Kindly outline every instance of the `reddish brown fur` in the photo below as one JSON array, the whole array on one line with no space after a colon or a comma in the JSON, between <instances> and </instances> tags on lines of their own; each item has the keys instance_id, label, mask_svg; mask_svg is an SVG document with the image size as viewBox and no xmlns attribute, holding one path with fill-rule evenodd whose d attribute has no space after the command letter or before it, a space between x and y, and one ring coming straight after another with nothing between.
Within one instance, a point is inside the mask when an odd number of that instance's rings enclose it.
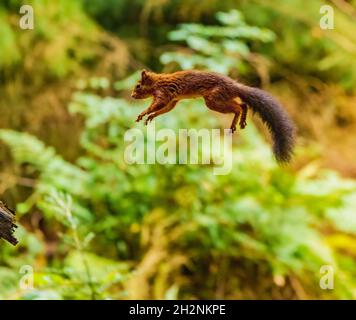
<instances>
[{"instance_id":1,"label":"reddish brown fur","mask_svg":"<svg viewBox=\"0 0 356 320\"><path fill-rule=\"evenodd\" d=\"M212 110L223 113L232 113L235 115L231 126L232 133L236 130L236 124L241 114L239 126L243 129L246 125L247 105L234 100L237 96L233 89L236 84L233 80L225 76L211 72L193 71L181 71L170 74L158 74L144 70L142 73L142 78L132 93L132 97L136 99L143 99L152 96L154 99L149 108L144 111L138 116L137 121L138 123L145 115L149 115L144 123L146 124L159 115L168 112L174 108L178 101L188 98L204 97L207 107Z\"/></svg>"},{"instance_id":2,"label":"reddish brown fur","mask_svg":"<svg viewBox=\"0 0 356 320\"><path fill-rule=\"evenodd\" d=\"M152 96L153 100L150 106L139 115L136 121L138 122L142 120L144 116L148 115L145 124L151 121L156 117L173 109L180 100L188 98L203 97L208 108L221 113L233 113L234 117L230 128L232 132L236 131L236 125L239 119L239 125L242 130L246 125L246 119L248 106L259 113L262 119L267 125L272 133L275 144L274 149L277 159L281 161L288 161L291 156L294 138L294 126L283 109L274 98L264 91L256 88L253 88L240 84L228 77L217 73L192 70L175 72L170 74L159 74L142 70L141 79L136 86L131 95L136 99L144 99Z\"/></svg>"}]
</instances>

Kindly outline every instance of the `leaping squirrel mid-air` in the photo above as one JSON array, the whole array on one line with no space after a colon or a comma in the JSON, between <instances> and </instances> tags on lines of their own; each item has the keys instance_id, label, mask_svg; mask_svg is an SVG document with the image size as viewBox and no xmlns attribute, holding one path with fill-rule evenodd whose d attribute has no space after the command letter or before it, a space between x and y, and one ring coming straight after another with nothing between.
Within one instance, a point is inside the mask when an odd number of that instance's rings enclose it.
<instances>
[{"instance_id":1,"label":"leaping squirrel mid-air","mask_svg":"<svg viewBox=\"0 0 356 320\"><path fill-rule=\"evenodd\" d=\"M280 162L288 162L291 158L293 152L295 133L295 128L293 123L286 112L276 99L266 92L260 89L247 86L237 82L226 76L217 73L193 70L183 71L166 74L160 74L143 70L141 76L141 80L137 83L131 95L134 99L144 99L150 97L154 97L151 105L139 115L136 121L138 122L142 120L144 116L148 115L145 124L151 121L156 117L173 109L180 100L190 98L203 97L208 108L221 113L233 113L234 117L230 128L232 132L236 131L237 122L241 129L245 128L248 107L254 112L258 113L262 120L267 126L273 138L273 149L276 159Z\"/></svg>"}]
</instances>

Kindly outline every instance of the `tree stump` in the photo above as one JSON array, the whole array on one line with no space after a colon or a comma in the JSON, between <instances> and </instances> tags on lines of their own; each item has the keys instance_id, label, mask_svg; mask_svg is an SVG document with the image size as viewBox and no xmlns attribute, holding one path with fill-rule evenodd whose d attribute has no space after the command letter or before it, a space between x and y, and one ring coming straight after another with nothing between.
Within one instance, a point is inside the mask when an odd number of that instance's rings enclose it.
<instances>
[{"instance_id":1,"label":"tree stump","mask_svg":"<svg viewBox=\"0 0 356 320\"><path fill-rule=\"evenodd\" d=\"M15 223L15 212L7 207L6 204L1 201L0 202L0 239L2 238L6 240L12 244L13 245L17 245L18 241L13 235L14 232L17 227Z\"/></svg>"}]
</instances>

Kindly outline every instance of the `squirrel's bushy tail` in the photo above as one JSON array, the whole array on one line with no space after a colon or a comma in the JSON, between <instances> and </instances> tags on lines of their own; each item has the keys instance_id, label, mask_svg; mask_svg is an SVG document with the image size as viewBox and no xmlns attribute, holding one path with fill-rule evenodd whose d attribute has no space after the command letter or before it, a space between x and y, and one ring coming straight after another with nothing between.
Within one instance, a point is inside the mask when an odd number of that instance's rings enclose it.
<instances>
[{"instance_id":1,"label":"squirrel's bushy tail","mask_svg":"<svg viewBox=\"0 0 356 320\"><path fill-rule=\"evenodd\" d=\"M295 141L295 127L292 121L289 117L287 113L274 97L261 89L249 87L241 84L237 84L236 92L243 102L245 102L253 111L258 113L262 120L267 126L272 135L273 141L273 151L278 162L288 162L291 158Z\"/></svg>"}]
</instances>

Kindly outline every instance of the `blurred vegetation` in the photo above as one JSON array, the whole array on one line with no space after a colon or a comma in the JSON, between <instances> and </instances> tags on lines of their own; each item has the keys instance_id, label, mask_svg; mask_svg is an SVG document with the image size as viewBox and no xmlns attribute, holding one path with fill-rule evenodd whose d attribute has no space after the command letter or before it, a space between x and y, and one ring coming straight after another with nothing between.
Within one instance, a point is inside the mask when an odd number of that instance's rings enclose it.
<instances>
[{"instance_id":1,"label":"blurred vegetation","mask_svg":"<svg viewBox=\"0 0 356 320\"><path fill-rule=\"evenodd\" d=\"M21 243L16 247L0 242L0 299L126 299L130 298L189 299L276 299L355 298L356 242L356 179L355 151L353 135L356 131L356 82L355 1L336 0L327 2L335 8L335 30L320 30L319 25L321 1L282 0L264 1L208 0L197 2L192 0L30 1L35 10L35 30L19 30L18 23L21 0L4 0L0 6L0 110L2 114L0 122L0 198L17 207L20 227L16 234ZM299 139L295 160L289 167L279 167L271 156L269 143L263 138L264 126L250 118L248 127L234 138L232 173L225 176L214 176L210 165L127 165L123 159L125 132L134 126L135 117L149 102L132 102L129 93L143 66L162 72L190 68L215 70L268 90L278 97L297 123ZM227 118L209 112L200 100L182 102L175 111L155 120L156 128L225 128ZM335 278L334 290L322 290L319 285L322 265L333 265ZM34 290L24 290L19 285L23 265L32 265L34 272Z\"/></svg>"}]
</instances>

